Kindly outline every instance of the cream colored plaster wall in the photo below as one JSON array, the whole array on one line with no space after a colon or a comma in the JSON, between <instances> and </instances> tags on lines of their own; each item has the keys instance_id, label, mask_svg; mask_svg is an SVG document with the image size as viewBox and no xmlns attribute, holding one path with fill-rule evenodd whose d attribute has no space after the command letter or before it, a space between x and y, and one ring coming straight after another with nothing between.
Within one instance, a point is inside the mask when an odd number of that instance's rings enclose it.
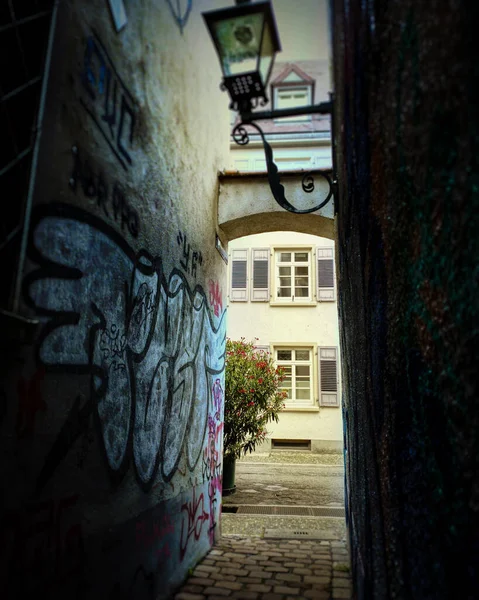
<instances>
[{"instance_id":1,"label":"cream colored plaster wall","mask_svg":"<svg viewBox=\"0 0 479 600\"><path fill-rule=\"evenodd\" d=\"M301 147L299 144L289 145L282 144L280 148L277 144L273 144L274 160L280 172L285 170L304 169L328 169L332 167L330 138L328 138L322 146L316 141L317 145L305 144ZM244 171L266 171L265 155L263 146L253 146L241 147L233 143L231 146L230 163L229 167L233 170Z\"/></svg>"},{"instance_id":2,"label":"cream colored plaster wall","mask_svg":"<svg viewBox=\"0 0 479 600\"><path fill-rule=\"evenodd\" d=\"M228 309L227 336L233 339L244 337L248 340L258 338L257 345L294 344L310 344L318 347L333 346L339 349L339 340L337 302L320 302L310 306L271 306L269 302L239 302L231 301L228 288ZM320 442L336 442L336 447L340 447L342 440L342 419L340 407L318 407L318 386L316 369L314 385L316 403L309 408L286 409L281 415L278 424L274 423L268 425L269 439L302 439L311 440L315 449ZM281 231L283 232L271 232L239 238L229 243L230 265L232 250L243 248L258 248L273 247L277 245L324 247L335 247L332 240L310 235ZM271 260L270 271L270 281L274 281L273 269ZM340 372L339 355L338 351L338 372ZM251 270L247 273L251 279ZM338 391L340 397L341 386Z\"/></svg>"}]
</instances>

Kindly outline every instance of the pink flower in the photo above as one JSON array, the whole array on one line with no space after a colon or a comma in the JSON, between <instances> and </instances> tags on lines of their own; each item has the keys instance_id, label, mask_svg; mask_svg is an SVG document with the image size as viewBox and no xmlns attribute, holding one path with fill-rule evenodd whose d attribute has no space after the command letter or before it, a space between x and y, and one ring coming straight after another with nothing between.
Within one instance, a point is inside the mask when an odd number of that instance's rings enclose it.
<instances>
[{"instance_id":1,"label":"pink flower","mask_svg":"<svg viewBox=\"0 0 479 600\"><path fill-rule=\"evenodd\" d=\"M259 384L262 384L263 382L263 378L259 378L258 381Z\"/></svg>"}]
</instances>

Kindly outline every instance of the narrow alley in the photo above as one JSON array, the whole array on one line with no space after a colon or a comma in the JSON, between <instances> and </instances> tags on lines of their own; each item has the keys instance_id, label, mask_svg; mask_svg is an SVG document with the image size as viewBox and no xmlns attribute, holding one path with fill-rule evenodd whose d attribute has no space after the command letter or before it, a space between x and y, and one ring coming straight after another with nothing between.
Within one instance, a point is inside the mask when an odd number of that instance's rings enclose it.
<instances>
[{"instance_id":1,"label":"narrow alley","mask_svg":"<svg viewBox=\"0 0 479 600\"><path fill-rule=\"evenodd\" d=\"M236 470L236 492L223 497L222 536L217 544L197 566L175 596L175 600L216 600L229 597L239 600L285 600L289 598L327 600L351 597L350 569L344 508L343 477L343 457L341 453L276 452L251 454L239 461Z\"/></svg>"}]
</instances>

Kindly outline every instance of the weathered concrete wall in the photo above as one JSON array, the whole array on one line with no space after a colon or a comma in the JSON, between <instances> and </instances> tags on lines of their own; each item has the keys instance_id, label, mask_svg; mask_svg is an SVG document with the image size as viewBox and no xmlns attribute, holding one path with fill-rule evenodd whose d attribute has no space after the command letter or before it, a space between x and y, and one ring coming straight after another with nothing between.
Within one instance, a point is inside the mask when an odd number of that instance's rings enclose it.
<instances>
[{"instance_id":1,"label":"weathered concrete wall","mask_svg":"<svg viewBox=\"0 0 479 600\"><path fill-rule=\"evenodd\" d=\"M334 7L337 156L339 164L340 200L338 222L340 314L342 329L344 403L347 425L349 517L356 598L389 598L418 599L474 598L479 588L479 511L478 496L479 427L477 366L479 362L478 325L479 198L478 189L479 121L478 117L476 32L479 13L473 2L423 3L413 1L369 3L336 1Z\"/></svg>"},{"instance_id":2,"label":"weathered concrete wall","mask_svg":"<svg viewBox=\"0 0 479 600\"><path fill-rule=\"evenodd\" d=\"M64 0L59 9L23 287L24 312L41 321L35 344L10 357L9 378L2 389L2 454L1 598L23 598L33 594L51 598L155 598L164 596L211 545L218 533L221 492L222 399L225 331L222 292L225 286L226 266L215 248L217 172L228 163L228 100L211 81L219 80L219 67L199 10L216 8L220 2L196 2L181 32L171 2L126 3L128 22L120 32L115 31L107 2Z\"/></svg>"}]
</instances>

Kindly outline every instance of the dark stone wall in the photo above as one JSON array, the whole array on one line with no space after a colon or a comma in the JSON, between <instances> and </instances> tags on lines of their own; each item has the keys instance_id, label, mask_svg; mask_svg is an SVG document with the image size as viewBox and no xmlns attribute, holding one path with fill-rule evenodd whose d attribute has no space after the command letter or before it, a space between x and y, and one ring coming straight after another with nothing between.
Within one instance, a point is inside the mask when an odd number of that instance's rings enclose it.
<instances>
[{"instance_id":1,"label":"dark stone wall","mask_svg":"<svg viewBox=\"0 0 479 600\"><path fill-rule=\"evenodd\" d=\"M478 327L479 196L478 175L479 134L477 37L478 5L471 2L360 1L344 2L333 2L336 152L340 185L338 222L340 307L346 428L348 509L356 598L474 598L479 588L479 413L477 409L479 352Z\"/></svg>"}]
</instances>

